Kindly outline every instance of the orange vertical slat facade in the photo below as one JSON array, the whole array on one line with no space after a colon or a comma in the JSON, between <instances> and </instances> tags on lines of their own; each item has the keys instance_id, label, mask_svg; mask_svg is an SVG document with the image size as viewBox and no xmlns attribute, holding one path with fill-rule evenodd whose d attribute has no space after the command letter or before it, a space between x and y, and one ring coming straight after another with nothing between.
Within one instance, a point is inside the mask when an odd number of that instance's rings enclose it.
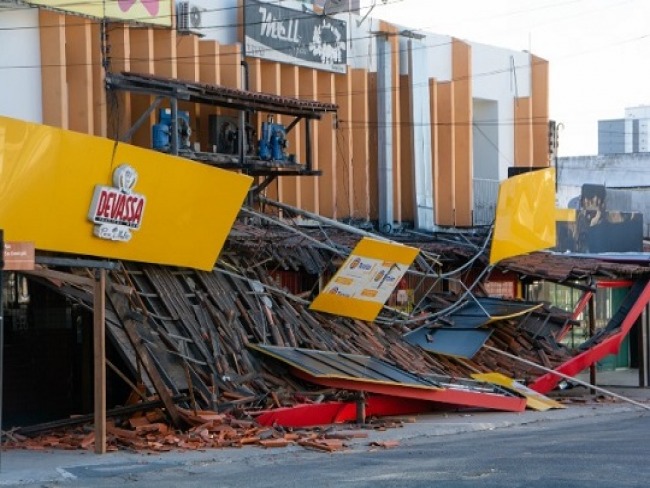
<instances>
[{"instance_id":1,"label":"orange vertical slat facade","mask_svg":"<svg viewBox=\"0 0 650 488\"><path fill-rule=\"evenodd\" d=\"M43 110L43 123L65 129L69 129L68 106L68 95L66 75L66 69L67 63L65 45L66 41L65 34L65 16L57 13L41 9L39 13L40 37L40 47L42 63L42 88Z\"/></svg>"},{"instance_id":2,"label":"orange vertical slat facade","mask_svg":"<svg viewBox=\"0 0 650 488\"><path fill-rule=\"evenodd\" d=\"M532 98L533 142L533 166L548 166L550 163L549 157L550 157L548 138L549 102L549 65L547 61L531 54L532 82Z\"/></svg>"},{"instance_id":3,"label":"orange vertical slat facade","mask_svg":"<svg viewBox=\"0 0 650 488\"><path fill-rule=\"evenodd\" d=\"M366 220L370 219L370 208L369 197L370 193L369 162L369 142L370 138L368 96L369 84L367 71L360 69L351 69L352 83L352 105L351 117L347 122L351 129L352 147L353 152L352 159L353 183L354 212L352 217Z\"/></svg>"},{"instance_id":4,"label":"orange vertical slat facade","mask_svg":"<svg viewBox=\"0 0 650 488\"><path fill-rule=\"evenodd\" d=\"M300 85L299 78L299 70L298 66L282 64L281 69L282 95L299 98ZM300 177L291 176L281 177L284 194L284 202L290 205L300 207L301 203L301 198ZM304 159L300 160L303 141L301 135L302 127L302 123L298 123L287 135L288 146L286 149L287 154L295 154L298 162L303 163ZM287 125L293 121L290 117L285 117Z\"/></svg>"},{"instance_id":5,"label":"orange vertical slat facade","mask_svg":"<svg viewBox=\"0 0 650 488\"><path fill-rule=\"evenodd\" d=\"M131 118L131 95L126 92L107 92L107 97L108 137L117 139L128 131L130 127ZM130 71L131 67L130 28L126 25L119 25L111 29L110 40L109 69L114 72Z\"/></svg>"},{"instance_id":6,"label":"orange vertical slat facade","mask_svg":"<svg viewBox=\"0 0 650 488\"><path fill-rule=\"evenodd\" d=\"M353 87L351 74L349 70L347 74L335 74L335 88L336 92L335 101L339 108L337 113L334 136L336 140L336 163L338 179L337 208L339 218L353 217L355 204L354 191L354 174L352 168L352 129L349 123L353 116L352 111L352 95Z\"/></svg>"},{"instance_id":7,"label":"orange vertical slat facade","mask_svg":"<svg viewBox=\"0 0 650 488\"><path fill-rule=\"evenodd\" d=\"M107 115L106 92L103 81L104 79L104 68L102 65L104 61L101 44L101 33L100 24L93 22L91 25L91 35L92 89L92 110L94 129L94 135L106 137L108 132L107 127Z\"/></svg>"},{"instance_id":8,"label":"orange vertical slat facade","mask_svg":"<svg viewBox=\"0 0 650 488\"><path fill-rule=\"evenodd\" d=\"M437 215L437 198L438 192L437 183L439 179L438 171L439 169L439 147L438 112L438 82L434 79L429 79L430 114L431 154L431 160L432 168L431 168L434 202L434 223L438 224Z\"/></svg>"},{"instance_id":9,"label":"orange vertical slat facade","mask_svg":"<svg viewBox=\"0 0 650 488\"><path fill-rule=\"evenodd\" d=\"M514 110L515 118L515 166L520 167L533 167L533 135L532 112L532 101L531 97L521 97L514 100L515 107Z\"/></svg>"},{"instance_id":10,"label":"orange vertical slat facade","mask_svg":"<svg viewBox=\"0 0 650 488\"><path fill-rule=\"evenodd\" d=\"M400 84L399 93L401 113L400 120L405 121L400 125L401 161L401 194L400 201L402 221L413 221L415 217L414 181L413 144L413 125L409 122L411 119L410 111L411 87L410 89L409 75L402 75Z\"/></svg>"},{"instance_id":11,"label":"orange vertical slat facade","mask_svg":"<svg viewBox=\"0 0 650 488\"><path fill-rule=\"evenodd\" d=\"M370 220L377 220L379 211L378 186L378 129L377 88L378 82L376 73L369 73L368 78L368 89L367 94L369 115L367 121L369 136L369 150L368 157L369 165L368 169L369 179L369 188L370 196L369 200L370 210Z\"/></svg>"},{"instance_id":12,"label":"orange vertical slat facade","mask_svg":"<svg viewBox=\"0 0 650 488\"><path fill-rule=\"evenodd\" d=\"M454 226L471 226L473 222L472 214L473 208L473 168L472 87L471 54L471 46L455 38L452 42L452 74L454 82L454 121L453 125L455 150L453 162L454 168L455 203L454 212Z\"/></svg>"},{"instance_id":13,"label":"orange vertical slat facade","mask_svg":"<svg viewBox=\"0 0 650 488\"><path fill-rule=\"evenodd\" d=\"M70 129L87 134L94 134L92 49L91 34L91 21L83 18L66 16L65 29L65 55L67 63L68 117Z\"/></svg>"},{"instance_id":14,"label":"orange vertical slat facade","mask_svg":"<svg viewBox=\"0 0 650 488\"><path fill-rule=\"evenodd\" d=\"M250 90L289 96L338 103L338 115L325 114L320 121L311 121L312 168L323 171L321 177L279 177L265 190L268 196L328 217L373 220L378 219L378 125L385 122L377 111L377 73L351 67L343 74L263 60L248 57ZM119 92L105 94L104 89L99 23L76 16L69 16L42 10L40 16L43 65L43 119L47 123L84 132L115 137L126 132L153 101L155 97ZM429 79L434 197L436 224L444 226L471 226L473 218L472 48L467 42L451 39L451 81ZM244 89L242 74L242 47L238 44L221 45L214 40L201 40L192 35L180 35L173 29L137 27L113 23L108 34L109 67L113 72L132 71ZM411 88L407 75L400 75L399 28L382 20L378 28L386 37L391 49L392 156L394 217L397 223L413 221L415 216L413 154L410 106ZM548 61L531 55L531 96L514 101L514 165L519 166L548 165ZM179 109L190 111L194 135L192 140L200 143L200 150L209 152L208 114L238 115L237 111L205 106L193 106L180 100ZM289 134L288 153L295 153L300 163L306 163L305 122L303 119ZM158 120L155 111L135 134L132 143L151 148L151 127ZM253 114L250 120L260 137L261 123L268 114ZM275 115L275 121L288 125L292 119Z\"/></svg>"},{"instance_id":15,"label":"orange vertical slat facade","mask_svg":"<svg viewBox=\"0 0 650 488\"><path fill-rule=\"evenodd\" d=\"M320 213L320 177L304 177L300 180L302 200L301 198L302 208L313 213ZM316 70L301 67L299 70L300 92L300 97L306 99L316 99L318 96L318 82ZM320 166L319 148L320 144L319 129L319 121L311 121L311 128L312 169L319 170Z\"/></svg>"},{"instance_id":16,"label":"orange vertical slat facade","mask_svg":"<svg viewBox=\"0 0 650 488\"><path fill-rule=\"evenodd\" d=\"M132 71L140 73L154 73L154 47L153 30L149 28L144 29L130 29L130 46L131 54L130 67ZM148 119L135 133L132 139L132 143L139 146L149 148L152 146L151 128L156 122L156 114L152 113ZM130 117L131 125L135 123L143 112L144 113L154 100L154 98L146 95L131 94L131 112Z\"/></svg>"},{"instance_id":17,"label":"orange vertical slat facade","mask_svg":"<svg viewBox=\"0 0 650 488\"><path fill-rule=\"evenodd\" d=\"M437 95L436 99L437 105L437 149L436 168L434 172L436 176L434 192L436 223L443 226L453 226L455 221L454 213L455 207L455 154L456 150L455 137L455 116L454 103L455 99L454 92L455 82L439 82L437 86Z\"/></svg>"},{"instance_id":18,"label":"orange vertical slat facade","mask_svg":"<svg viewBox=\"0 0 650 488\"><path fill-rule=\"evenodd\" d=\"M334 117L331 113L327 113L315 124L319 133L319 142L315 149L319 154L319 166L323 173L319 178L319 197L320 214L332 218L338 218L337 200L338 182L336 163L336 136L334 126ZM322 102L335 103L335 89L334 76L331 72L317 71L317 99Z\"/></svg>"}]
</instances>

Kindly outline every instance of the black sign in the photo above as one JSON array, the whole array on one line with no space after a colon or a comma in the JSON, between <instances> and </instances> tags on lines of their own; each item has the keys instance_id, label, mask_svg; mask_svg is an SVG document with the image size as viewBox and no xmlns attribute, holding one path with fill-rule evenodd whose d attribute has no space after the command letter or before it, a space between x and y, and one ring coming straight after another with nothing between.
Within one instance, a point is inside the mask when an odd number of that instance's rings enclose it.
<instances>
[{"instance_id":1,"label":"black sign","mask_svg":"<svg viewBox=\"0 0 650 488\"><path fill-rule=\"evenodd\" d=\"M290 9L276 5L255 0L245 0L245 31L246 55L281 62L342 73L346 73L347 53L347 22L323 15Z\"/></svg>"},{"instance_id":2,"label":"black sign","mask_svg":"<svg viewBox=\"0 0 650 488\"><path fill-rule=\"evenodd\" d=\"M607 211L606 206L606 187L602 185L583 184L579 204L574 221L558 221L556 226L557 232L557 245L555 250L561 252L595 253L610 252L643 252L643 214L615 211Z\"/></svg>"}]
</instances>

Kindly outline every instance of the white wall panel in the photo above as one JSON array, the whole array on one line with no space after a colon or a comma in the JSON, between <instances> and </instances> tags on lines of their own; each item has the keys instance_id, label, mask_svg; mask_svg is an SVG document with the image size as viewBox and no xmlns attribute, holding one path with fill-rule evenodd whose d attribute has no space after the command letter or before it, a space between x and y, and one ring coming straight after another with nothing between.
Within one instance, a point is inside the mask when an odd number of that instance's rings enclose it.
<instances>
[{"instance_id":1,"label":"white wall panel","mask_svg":"<svg viewBox=\"0 0 650 488\"><path fill-rule=\"evenodd\" d=\"M26 8L24 9L0 9L0 76L0 115L11 117L38 123L42 122L41 60L39 39L38 8Z\"/></svg>"}]
</instances>

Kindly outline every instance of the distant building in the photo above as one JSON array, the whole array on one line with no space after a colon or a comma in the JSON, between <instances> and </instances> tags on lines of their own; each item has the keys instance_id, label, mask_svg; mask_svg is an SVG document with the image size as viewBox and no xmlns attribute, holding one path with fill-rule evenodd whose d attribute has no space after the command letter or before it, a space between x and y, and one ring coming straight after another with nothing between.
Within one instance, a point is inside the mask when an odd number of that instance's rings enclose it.
<instances>
[{"instance_id":1,"label":"distant building","mask_svg":"<svg viewBox=\"0 0 650 488\"><path fill-rule=\"evenodd\" d=\"M643 153L650 152L650 106L639 106L637 107L630 107L625 109L625 118L620 119L598 120L598 154L603 155L633 153Z\"/></svg>"},{"instance_id":2,"label":"distant building","mask_svg":"<svg viewBox=\"0 0 650 488\"><path fill-rule=\"evenodd\" d=\"M360 0L303 0L304 3L308 4L312 4L320 8L324 8L326 14L331 15L329 14L340 13L350 11L350 12L359 13L360 9Z\"/></svg>"}]
</instances>

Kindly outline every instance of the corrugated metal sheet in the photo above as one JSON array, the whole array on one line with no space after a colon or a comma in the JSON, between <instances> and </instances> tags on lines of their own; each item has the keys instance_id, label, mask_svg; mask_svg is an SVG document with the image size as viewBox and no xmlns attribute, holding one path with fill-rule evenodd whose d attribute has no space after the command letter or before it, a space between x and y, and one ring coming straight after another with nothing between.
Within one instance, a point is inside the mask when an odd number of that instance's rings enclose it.
<instances>
[{"instance_id":1,"label":"corrugated metal sheet","mask_svg":"<svg viewBox=\"0 0 650 488\"><path fill-rule=\"evenodd\" d=\"M404 336L405 340L411 344L419 346L427 351L435 353L471 359L478 351L488 339L492 333L492 330L480 329L449 329L445 328L435 329L428 329L420 328Z\"/></svg>"},{"instance_id":2,"label":"corrugated metal sheet","mask_svg":"<svg viewBox=\"0 0 650 488\"><path fill-rule=\"evenodd\" d=\"M385 361L367 356L297 348L279 347L259 344L255 345L252 344L248 347L280 360L317 378L341 378L406 385L422 388L437 388L437 383L399 368Z\"/></svg>"},{"instance_id":3,"label":"corrugated metal sheet","mask_svg":"<svg viewBox=\"0 0 650 488\"><path fill-rule=\"evenodd\" d=\"M403 398L422 400L448 405L467 407L476 407L509 411L522 411L526 404L525 400L497 387L484 383L470 383L466 381L459 383L433 381L400 369L388 363L370 357L321 351L260 345L249 345L248 347L288 364L295 376L320 385L343 389Z\"/></svg>"}]
</instances>

